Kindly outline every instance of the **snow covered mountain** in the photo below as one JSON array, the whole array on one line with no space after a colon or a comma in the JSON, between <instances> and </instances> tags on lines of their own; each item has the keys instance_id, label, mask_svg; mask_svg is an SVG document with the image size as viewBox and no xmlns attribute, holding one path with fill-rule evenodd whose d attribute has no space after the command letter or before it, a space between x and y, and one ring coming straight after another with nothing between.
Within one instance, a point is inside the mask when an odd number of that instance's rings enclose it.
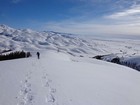
<instances>
[{"instance_id":1,"label":"snow covered mountain","mask_svg":"<svg viewBox=\"0 0 140 105\"><path fill-rule=\"evenodd\" d=\"M3 52L18 50L24 50L29 51L33 53L40 50L42 51L42 50L46 51L47 50L56 50L62 52L67 53L73 56L87 57L91 57L89 58L99 55L107 55L104 60L105 60L109 61L115 57L120 57L122 61L120 62L126 62L125 58L126 59L140 55L140 41L138 40L126 40L122 39L114 40L110 39L106 40L100 39L95 39L91 37L81 37L81 36L64 33L60 33L51 31L46 31L40 32L34 31L30 29L15 29L5 25L0 25L0 50L1 54ZM138 63L137 67L132 67L135 68L139 68L136 70L140 70L140 66ZM134 66L134 64L136 62L132 62ZM136 61L140 61L139 57L138 60Z\"/></svg>"},{"instance_id":2,"label":"snow covered mountain","mask_svg":"<svg viewBox=\"0 0 140 105\"><path fill-rule=\"evenodd\" d=\"M140 98L140 73L137 71L127 67L91 58L94 56L99 55L106 55L107 59L111 59L116 56L121 57L127 62L135 62L138 66L140 58L138 55L140 54L140 42L135 40L108 40L88 38L80 37L75 35L63 33L54 32L50 31L39 32L28 29L14 29L9 27L5 25L0 25L0 52L3 53L3 51L14 51L21 50L30 51L33 56L29 58L19 59L8 61L1 61L0 64L0 105L139 105L140 103L139 96ZM41 55L41 59L38 60L35 55L36 51L40 51Z\"/></svg>"},{"instance_id":3,"label":"snow covered mountain","mask_svg":"<svg viewBox=\"0 0 140 105\"><path fill-rule=\"evenodd\" d=\"M48 49L57 50L59 49L62 52L68 53L74 55L90 56L89 57L96 55L115 54L116 54L119 56L124 56L139 55L140 53L140 42L135 40L104 40L100 39L88 38L79 37L75 35L62 33L48 31L40 32L35 31L28 29L14 29L9 27L5 25L0 25L0 50L8 49L15 50L25 50L29 51L44 50Z\"/></svg>"}]
</instances>

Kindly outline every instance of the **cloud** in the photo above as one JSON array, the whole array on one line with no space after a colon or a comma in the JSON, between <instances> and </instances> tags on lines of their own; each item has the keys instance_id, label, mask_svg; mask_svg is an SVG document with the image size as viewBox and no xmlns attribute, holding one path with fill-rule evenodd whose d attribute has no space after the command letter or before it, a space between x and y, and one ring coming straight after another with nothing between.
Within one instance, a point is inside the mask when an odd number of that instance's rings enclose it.
<instances>
[{"instance_id":1,"label":"cloud","mask_svg":"<svg viewBox=\"0 0 140 105\"><path fill-rule=\"evenodd\" d=\"M78 5L71 8L70 8L68 12L75 14L73 15L77 14L84 17L89 17L93 18L95 16L103 16L107 14L111 14L112 15L106 16L106 18L115 19L119 18L120 17L127 16L127 14L130 14L134 12L138 11L139 8L135 8L139 5L140 5L140 0L73 0L70 1L73 2L71 1L75 2L79 2ZM128 10L129 9L131 10Z\"/></svg>"},{"instance_id":2,"label":"cloud","mask_svg":"<svg viewBox=\"0 0 140 105\"><path fill-rule=\"evenodd\" d=\"M125 24L95 24L94 22L90 21L89 21L82 23L71 21L67 22L69 21L65 21L61 22L52 22L48 23L43 26L44 27L43 30L51 30L60 32L73 33L83 35L100 35L104 36L109 35L115 36L116 35L140 35L140 24L135 25L127 23Z\"/></svg>"},{"instance_id":3,"label":"cloud","mask_svg":"<svg viewBox=\"0 0 140 105\"><path fill-rule=\"evenodd\" d=\"M81 17L77 17L77 20L79 19L79 21L76 21L76 19L72 18L73 19L66 20L59 22L50 22L44 25L44 29L62 32L74 33L78 34L89 35L105 35L103 36L110 35L114 36L117 35L139 35L140 37L140 6L138 2L139 0L128 0L124 2L124 0L119 0L114 4L117 6L121 6L116 8L120 8L118 13L115 9L116 12L113 13L109 15L107 15L106 14L108 14L108 10L112 9L112 8L114 9L115 7L111 6L111 4L108 5L112 7L107 10L102 10L101 12L105 11L105 13L106 16L101 16L97 18L87 18L88 16L92 17L94 16L90 16L86 11L83 12L85 12L84 16L82 15L80 15ZM105 1L101 0L89 0L91 3L91 1L94 2L102 3ZM113 0L108 0L105 2L109 2ZM82 16L84 19L81 21L80 21ZM80 9L78 8L78 10L82 10ZM96 11L100 12L99 10ZM93 13L88 12L91 14ZM111 10L110 12L112 12Z\"/></svg>"},{"instance_id":4,"label":"cloud","mask_svg":"<svg viewBox=\"0 0 140 105\"><path fill-rule=\"evenodd\" d=\"M71 10L67 12L75 12L74 16L66 19L67 20L63 19L61 22L60 20L54 21L53 20L47 23L42 23L41 22L42 26L41 30L49 30L61 32L78 34L83 35L95 35L104 36L109 35L113 36L120 35L127 35L125 36L132 35L139 35L140 37L140 6L138 2L139 0L119 0L112 2L114 0L77 0L75 1L86 2L81 5L81 4L75 7L75 6L69 9ZM74 0L69 0L72 1L74 2ZM102 5L97 5L97 4L101 4ZM110 15L106 15L109 14L110 12Z\"/></svg>"},{"instance_id":5,"label":"cloud","mask_svg":"<svg viewBox=\"0 0 140 105\"><path fill-rule=\"evenodd\" d=\"M139 5L137 6L136 6L132 8L119 12L112 14L108 16L106 16L106 18L111 19L125 19L123 18L128 19L135 19L140 18L140 5Z\"/></svg>"}]
</instances>

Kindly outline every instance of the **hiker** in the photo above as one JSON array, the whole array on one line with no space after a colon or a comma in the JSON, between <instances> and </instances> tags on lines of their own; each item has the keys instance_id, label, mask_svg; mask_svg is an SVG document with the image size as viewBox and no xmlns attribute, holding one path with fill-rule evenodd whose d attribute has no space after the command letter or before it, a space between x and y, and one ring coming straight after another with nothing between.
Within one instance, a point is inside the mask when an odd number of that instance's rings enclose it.
<instances>
[{"instance_id":1,"label":"hiker","mask_svg":"<svg viewBox=\"0 0 140 105\"><path fill-rule=\"evenodd\" d=\"M38 59L40 59L40 53L39 52L35 53L37 54Z\"/></svg>"}]
</instances>

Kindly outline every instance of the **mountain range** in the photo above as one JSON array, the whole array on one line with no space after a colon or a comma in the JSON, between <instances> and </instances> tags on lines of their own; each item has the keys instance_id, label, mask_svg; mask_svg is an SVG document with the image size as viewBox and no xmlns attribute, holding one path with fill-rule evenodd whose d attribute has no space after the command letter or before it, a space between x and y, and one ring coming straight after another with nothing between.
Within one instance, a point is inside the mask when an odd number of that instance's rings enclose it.
<instances>
[{"instance_id":1,"label":"mountain range","mask_svg":"<svg viewBox=\"0 0 140 105\"><path fill-rule=\"evenodd\" d=\"M62 33L50 31L41 31L43 32L36 31L29 29L15 29L5 25L0 25L0 50L4 50L8 49L15 50L22 50L33 51L50 49L53 50L58 50L58 49L66 53L69 53L75 55L80 55L93 56L97 55L114 54L121 55L125 56L138 55L140 54L140 44L138 40L125 39L121 39L115 40L111 39L105 40L101 38L100 39L96 39L93 37L83 37L79 35L68 34L66 33Z\"/></svg>"}]
</instances>

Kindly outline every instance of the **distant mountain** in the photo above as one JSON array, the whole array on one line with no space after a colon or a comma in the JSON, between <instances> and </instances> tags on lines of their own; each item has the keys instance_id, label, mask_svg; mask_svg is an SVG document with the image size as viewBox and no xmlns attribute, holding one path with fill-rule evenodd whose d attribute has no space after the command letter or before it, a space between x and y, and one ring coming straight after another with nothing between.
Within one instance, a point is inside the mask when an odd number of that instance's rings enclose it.
<instances>
[{"instance_id":1,"label":"distant mountain","mask_svg":"<svg viewBox=\"0 0 140 105\"><path fill-rule=\"evenodd\" d=\"M85 37L82 37L71 34L57 32L49 31L44 31L40 32L29 29L15 29L5 25L0 25L0 49L1 51L6 50L24 50L28 51L47 50L49 49L54 50L58 50L62 52L68 53L74 55L78 55L78 56L82 55L83 56L87 56L91 57L96 55L111 54L116 54L119 56L124 56L139 55L140 53L140 43L139 41L131 40L102 40Z\"/></svg>"}]
</instances>

